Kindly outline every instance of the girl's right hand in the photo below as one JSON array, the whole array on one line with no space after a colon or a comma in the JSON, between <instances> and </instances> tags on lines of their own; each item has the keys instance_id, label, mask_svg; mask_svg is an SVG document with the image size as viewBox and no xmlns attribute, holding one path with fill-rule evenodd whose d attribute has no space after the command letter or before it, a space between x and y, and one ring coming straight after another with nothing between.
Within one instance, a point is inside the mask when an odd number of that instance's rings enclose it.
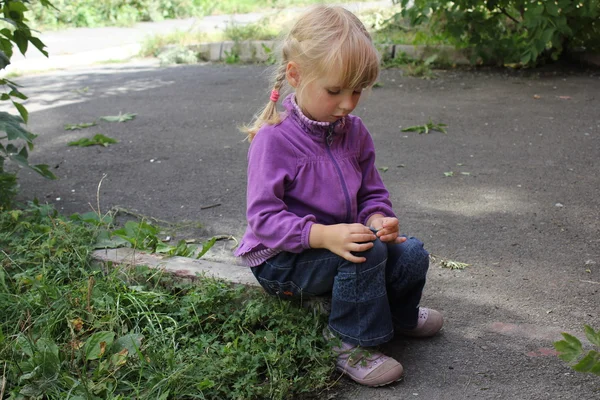
<instances>
[{"instance_id":1,"label":"girl's right hand","mask_svg":"<svg viewBox=\"0 0 600 400\"><path fill-rule=\"evenodd\" d=\"M358 253L366 251L373 247L373 242L377 237L367 226L358 223L353 224L346 224L326 225L314 224L311 228L309 240L311 248L324 248L353 263L362 263L366 261L365 257L355 256L352 252Z\"/></svg>"}]
</instances>

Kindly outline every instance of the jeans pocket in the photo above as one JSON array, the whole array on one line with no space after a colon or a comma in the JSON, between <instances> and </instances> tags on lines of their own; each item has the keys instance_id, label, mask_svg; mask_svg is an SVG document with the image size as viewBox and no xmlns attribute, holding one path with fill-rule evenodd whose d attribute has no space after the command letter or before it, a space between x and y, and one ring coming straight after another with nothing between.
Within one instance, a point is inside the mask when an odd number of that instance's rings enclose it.
<instances>
[{"instance_id":1,"label":"jeans pocket","mask_svg":"<svg viewBox=\"0 0 600 400\"><path fill-rule=\"evenodd\" d=\"M289 281L283 282L269 280L259 277L258 276L258 281L265 291L271 295L277 296L281 298L290 299L296 299L300 300L304 296L308 297L312 295L311 294L303 290L293 282Z\"/></svg>"}]
</instances>

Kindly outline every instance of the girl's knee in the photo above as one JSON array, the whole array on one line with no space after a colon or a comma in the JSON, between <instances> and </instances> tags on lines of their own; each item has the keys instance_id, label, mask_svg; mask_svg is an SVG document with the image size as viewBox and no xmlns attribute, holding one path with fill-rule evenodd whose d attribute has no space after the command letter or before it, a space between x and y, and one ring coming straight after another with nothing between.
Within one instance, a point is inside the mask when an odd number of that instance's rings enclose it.
<instances>
[{"instance_id":1,"label":"girl's knee","mask_svg":"<svg viewBox=\"0 0 600 400\"><path fill-rule=\"evenodd\" d=\"M401 244L402 248L403 255L406 257L416 261L424 259L429 259L429 253L425 250L423 242L418 239L414 237L409 237L405 242Z\"/></svg>"},{"instance_id":2,"label":"girl's knee","mask_svg":"<svg viewBox=\"0 0 600 400\"><path fill-rule=\"evenodd\" d=\"M364 255L367 259L367 262L372 265L376 265L382 263L386 261L388 256L388 251L386 243L385 243L378 239L373 242L373 247L364 253Z\"/></svg>"},{"instance_id":3,"label":"girl's knee","mask_svg":"<svg viewBox=\"0 0 600 400\"><path fill-rule=\"evenodd\" d=\"M425 276L429 267L429 253L425 250L424 245L418 238L410 237L405 242L400 245L401 249L400 264L409 267L413 272L413 274Z\"/></svg>"},{"instance_id":4,"label":"girl's knee","mask_svg":"<svg viewBox=\"0 0 600 400\"><path fill-rule=\"evenodd\" d=\"M387 262L388 254L388 250L386 244L382 242L378 239L377 239L371 243L373 243L373 247L365 252L355 253L359 257L361 256L366 258L366 261L362 263L353 264L353 268L355 268L356 272L360 273L364 271L370 270L378 266L383 266Z\"/></svg>"}]
</instances>

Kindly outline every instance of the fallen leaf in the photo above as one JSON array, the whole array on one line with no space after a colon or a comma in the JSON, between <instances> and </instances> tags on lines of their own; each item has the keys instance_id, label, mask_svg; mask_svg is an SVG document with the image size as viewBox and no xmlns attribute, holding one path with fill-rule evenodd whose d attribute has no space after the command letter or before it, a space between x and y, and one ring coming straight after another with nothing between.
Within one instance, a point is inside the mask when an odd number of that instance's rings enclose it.
<instances>
[{"instance_id":1,"label":"fallen leaf","mask_svg":"<svg viewBox=\"0 0 600 400\"><path fill-rule=\"evenodd\" d=\"M124 113L126 114L119 113L119 115L113 116L104 116L99 118L103 120L110 122L124 122L132 120L136 117L137 114L133 113Z\"/></svg>"},{"instance_id":2,"label":"fallen leaf","mask_svg":"<svg viewBox=\"0 0 600 400\"><path fill-rule=\"evenodd\" d=\"M541 99L541 96L536 94L532 97L535 99Z\"/></svg>"},{"instance_id":3,"label":"fallen leaf","mask_svg":"<svg viewBox=\"0 0 600 400\"><path fill-rule=\"evenodd\" d=\"M559 96L559 98L565 100L569 100L573 98L570 96Z\"/></svg>"}]
</instances>

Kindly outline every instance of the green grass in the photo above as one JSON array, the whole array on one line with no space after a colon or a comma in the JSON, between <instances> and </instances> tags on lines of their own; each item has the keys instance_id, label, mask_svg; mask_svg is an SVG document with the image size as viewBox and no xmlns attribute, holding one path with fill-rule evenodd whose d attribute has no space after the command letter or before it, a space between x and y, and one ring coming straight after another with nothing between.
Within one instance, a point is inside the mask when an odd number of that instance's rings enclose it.
<instances>
[{"instance_id":1,"label":"green grass","mask_svg":"<svg viewBox=\"0 0 600 400\"><path fill-rule=\"evenodd\" d=\"M269 10L281 10L292 7L299 7L324 3L337 3L329 0L187 0L139 0L134 2L81 0L75 2L68 0L53 0L52 3L57 9L43 7L40 2L33 2L28 6L30 10L27 14L31 27L43 31L76 27L125 26L130 26L137 22L148 21L158 21L166 19L196 17L202 17L208 15L216 15L240 13L261 12Z\"/></svg>"},{"instance_id":2,"label":"green grass","mask_svg":"<svg viewBox=\"0 0 600 400\"><path fill-rule=\"evenodd\" d=\"M178 31L164 35L153 35L145 38L139 55L143 57L156 57L167 47L172 47L184 49L188 46L199 43L228 41L241 42L248 40L271 40L277 38L280 30L269 18L256 23L244 25L230 25L223 31L209 33L197 32Z\"/></svg>"},{"instance_id":3,"label":"green grass","mask_svg":"<svg viewBox=\"0 0 600 400\"><path fill-rule=\"evenodd\" d=\"M198 43L207 42L218 41L222 40L222 34L220 33L207 35L206 33L198 32L177 31L172 33L164 35L158 34L149 36L144 39L140 52L140 56L145 57L154 57L158 56L161 50L168 46L176 46L183 47Z\"/></svg>"},{"instance_id":4,"label":"green grass","mask_svg":"<svg viewBox=\"0 0 600 400\"><path fill-rule=\"evenodd\" d=\"M49 206L32 203L24 210L0 211L0 363L3 367L4 393L8 398L81 399L276 399L297 398L303 394L315 394L330 386L333 361L321 335L323 320L316 312L267 296L261 291L204 278L194 283L184 283L158 271L142 267L124 269L93 263L90 257L103 220L84 215L66 219Z\"/></svg>"},{"instance_id":5,"label":"green grass","mask_svg":"<svg viewBox=\"0 0 600 400\"><path fill-rule=\"evenodd\" d=\"M211 33L180 32L164 35L157 35L146 38L139 56L164 56L166 65L174 56L185 55L188 51L186 46L206 42L232 41L238 43L250 40L273 40L278 38L281 32L284 32L297 15L298 11L283 10L275 14L268 16L256 23L245 25L230 25L225 30ZM371 32L374 42L378 45L405 44L410 45L430 45L447 44L443 38L430 36L421 28L410 28L407 23L395 17L398 7L365 9L357 15ZM412 59L399 51L394 59L384 58L381 65L385 68L403 68L408 75L430 79L435 77L431 69L431 65L444 64L442 59L436 56L423 61ZM232 64L239 63L239 55L235 48L230 53L225 55L225 62ZM193 54L188 57L179 57L187 60L182 62L197 62L197 57ZM268 63L272 63L275 59L271 57ZM164 52L168 46L169 50Z\"/></svg>"}]
</instances>

